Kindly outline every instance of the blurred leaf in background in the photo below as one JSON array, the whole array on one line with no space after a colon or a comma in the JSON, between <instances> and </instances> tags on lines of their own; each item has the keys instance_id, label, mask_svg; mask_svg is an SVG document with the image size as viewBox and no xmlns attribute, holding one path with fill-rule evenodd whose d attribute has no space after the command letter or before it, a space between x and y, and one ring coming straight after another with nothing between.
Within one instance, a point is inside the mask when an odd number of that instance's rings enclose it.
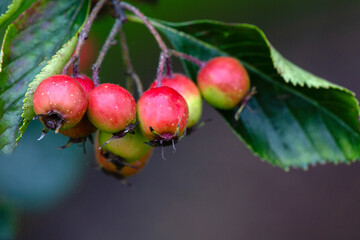
<instances>
[{"instance_id":1,"label":"blurred leaf in background","mask_svg":"<svg viewBox=\"0 0 360 240\"><path fill-rule=\"evenodd\" d=\"M16 232L17 218L17 213L15 209L7 204L5 201L0 200L0 239L3 240L10 240L15 239Z\"/></svg>"},{"instance_id":2,"label":"blurred leaf in background","mask_svg":"<svg viewBox=\"0 0 360 240\"><path fill-rule=\"evenodd\" d=\"M37 137L41 133L42 125L38 122L33 121L30 125L20 145L12 155L0 155L0 196L4 196L12 202L17 207L23 210L30 211L44 210L53 206L61 200L67 194L78 185L81 179L82 171L87 164L86 159L92 156L91 146L87 146L88 154L84 155L81 147L74 145L66 149L62 150L56 148L63 145L67 142L67 138L58 134L57 135L50 133L41 141L36 141Z\"/></svg>"}]
</instances>

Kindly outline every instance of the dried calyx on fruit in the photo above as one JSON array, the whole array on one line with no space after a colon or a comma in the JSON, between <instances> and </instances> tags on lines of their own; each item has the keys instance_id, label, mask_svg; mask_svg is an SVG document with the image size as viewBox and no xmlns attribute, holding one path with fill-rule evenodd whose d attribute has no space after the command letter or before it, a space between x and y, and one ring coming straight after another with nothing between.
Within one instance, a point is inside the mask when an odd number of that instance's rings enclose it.
<instances>
[{"instance_id":1,"label":"dried calyx on fruit","mask_svg":"<svg viewBox=\"0 0 360 240\"><path fill-rule=\"evenodd\" d=\"M250 86L250 80L247 71L237 59L232 57L216 57L207 62L200 70L197 77L197 83L201 93L205 100L213 107L226 110L235 108L248 93Z\"/></svg>"},{"instance_id":2,"label":"dried calyx on fruit","mask_svg":"<svg viewBox=\"0 0 360 240\"><path fill-rule=\"evenodd\" d=\"M106 174L114 177L117 179L121 180L122 183L129 186L130 185L125 179L134 175L141 171L145 166L149 160L152 154L153 150L152 148L148 148L143 152L135 159L127 159L122 157L117 154L119 151L123 153L124 148L129 148L125 151L131 151L131 149L137 151L138 144L126 146L125 142L130 140L126 140L121 143L122 146L114 152L99 149L99 144L98 140L100 135L97 133L94 146L96 159L97 162L102 171ZM115 141L114 146L110 146L111 150L119 143ZM123 139L118 139L114 141L122 140Z\"/></svg>"},{"instance_id":3,"label":"dried calyx on fruit","mask_svg":"<svg viewBox=\"0 0 360 240\"><path fill-rule=\"evenodd\" d=\"M147 140L141 133L140 129L136 128L133 134L128 134L121 138L115 139L108 143L109 144L103 145L107 142L112 138L112 134L100 131L98 140L100 146L102 145L101 149L106 151L111 152L124 159L128 162L132 162L137 160L141 156L151 148L149 145L145 144Z\"/></svg>"},{"instance_id":4,"label":"dried calyx on fruit","mask_svg":"<svg viewBox=\"0 0 360 240\"><path fill-rule=\"evenodd\" d=\"M171 88L164 86L149 89L142 95L137 104L137 111L138 119L140 122L140 129L145 137L151 141L147 143L154 147L174 145L185 132L187 124L188 124L189 112L187 104L185 100L178 92Z\"/></svg>"},{"instance_id":5,"label":"dried calyx on fruit","mask_svg":"<svg viewBox=\"0 0 360 240\"><path fill-rule=\"evenodd\" d=\"M92 135L90 135L96 131L96 127L89 121L86 114L85 113L80 122L73 127L69 129L65 130L60 130L59 132L64 135L69 137L70 138L66 145L59 147L63 149L67 147L74 143L79 143L83 144L84 152L86 152L85 147L86 140L88 137L91 143L92 141ZM79 74L75 79L81 86L84 90L87 97L88 98L90 93L94 88L94 84L92 80L86 76L81 74Z\"/></svg>"},{"instance_id":6,"label":"dried calyx on fruit","mask_svg":"<svg viewBox=\"0 0 360 240\"><path fill-rule=\"evenodd\" d=\"M33 119L39 119L45 126L39 140L42 139L49 130L55 130L56 133L61 130L65 130L73 127L80 122L87 108L87 100L85 92L78 82L74 79L66 75L56 75L46 79L41 82L35 91L33 99L33 105L35 113L37 114Z\"/></svg>"}]
</instances>

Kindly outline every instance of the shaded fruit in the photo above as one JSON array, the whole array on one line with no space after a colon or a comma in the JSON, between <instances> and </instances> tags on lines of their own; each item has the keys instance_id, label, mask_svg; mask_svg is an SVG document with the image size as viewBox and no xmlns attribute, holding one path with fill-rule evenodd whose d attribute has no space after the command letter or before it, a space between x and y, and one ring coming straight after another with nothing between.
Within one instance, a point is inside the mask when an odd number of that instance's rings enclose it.
<instances>
[{"instance_id":1,"label":"shaded fruit","mask_svg":"<svg viewBox=\"0 0 360 240\"><path fill-rule=\"evenodd\" d=\"M146 144L147 140L141 133L140 129L136 128L133 134L126 134L124 137L115 139L103 146L103 150L112 152L112 153L123 158L128 162L132 162L136 160L146 152L150 149L150 146ZM101 146L113 136L111 133L100 131L98 140L100 145Z\"/></svg>"},{"instance_id":2,"label":"shaded fruit","mask_svg":"<svg viewBox=\"0 0 360 240\"><path fill-rule=\"evenodd\" d=\"M125 166L120 169L112 162L112 160L106 157L108 155L106 151L102 150L99 149L98 136L98 134L97 134L94 146L96 160L98 164L104 171L104 172L114 176L118 178L123 179L134 175L142 170L150 159L152 154L153 150L154 149L150 148L136 160L130 163L130 165L134 167L126 166Z\"/></svg>"}]
</instances>

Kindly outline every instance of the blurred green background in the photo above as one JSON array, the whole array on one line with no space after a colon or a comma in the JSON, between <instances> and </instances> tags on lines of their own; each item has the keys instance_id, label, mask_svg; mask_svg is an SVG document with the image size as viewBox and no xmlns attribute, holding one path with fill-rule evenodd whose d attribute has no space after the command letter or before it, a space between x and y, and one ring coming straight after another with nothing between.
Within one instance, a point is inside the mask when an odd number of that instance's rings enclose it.
<instances>
[{"instance_id":1,"label":"blurred green background","mask_svg":"<svg viewBox=\"0 0 360 240\"><path fill-rule=\"evenodd\" d=\"M205 105L203 119L214 119L190 137L179 143L175 154L169 149L164 150L168 161L161 160L160 150L155 152L150 163L142 173L130 179L136 188L127 188L117 181L104 175L95 168L91 144L87 145L88 154L83 155L81 147L73 146L65 150L56 149L67 142L67 138L51 133L40 142L36 140L41 133L42 125L34 120L15 152L9 156L0 155L0 239L10 239L15 230L17 239L167 239L245 239L249 240L276 239L360 239L360 230L357 225L360 214L360 164L318 166L307 171L293 170L287 173L258 160L235 136L213 109ZM288 59L315 74L351 89L357 94L360 90L360 70L358 57L360 53L360 2L348 0L302 0L226 0L220 1L206 0L161 0L154 4L133 2L148 16L170 21L187 21L195 19L211 19L229 22L242 22L255 24L263 30L272 44ZM138 24L128 23L125 28L135 69L147 87L155 77L159 50L152 37L144 27ZM124 72L119 46L114 46L105 60L99 76L102 82L125 83ZM88 41L90 59L94 58L109 31L114 19L101 15L94 26ZM182 71L179 61L175 61L175 70ZM85 72L91 74L89 66Z\"/></svg>"}]
</instances>

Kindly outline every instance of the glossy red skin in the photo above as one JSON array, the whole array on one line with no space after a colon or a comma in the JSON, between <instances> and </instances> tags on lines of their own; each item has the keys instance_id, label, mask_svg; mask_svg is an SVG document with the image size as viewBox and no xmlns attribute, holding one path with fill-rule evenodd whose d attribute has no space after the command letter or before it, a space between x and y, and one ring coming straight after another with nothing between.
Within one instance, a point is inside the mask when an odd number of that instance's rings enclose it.
<instances>
[{"instance_id":1,"label":"glossy red skin","mask_svg":"<svg viewBox=\"0 0 360 240\"><path fill-rule=\"evenodd\" d=\"M161 82L161 86L166 86L172 88L182 95L186 101L188 105L189 111L189 119L187 127L191 127L195 125L200 119L202 110L202 100L200 92L195 83L185 76L181 74L173 74L172 78L163 78ZM152 88L156 87L157 81L156 81L149 87Z\"/></svg>"},{"instance_id":2,"label":"glossy red skin","mask_svg":"<svg viewBox=\"0 0 360 240\"><path fill-rule=\"evenodd\" d=\"M90 93L95 87L94 83L93 82L90 78L85 75L81 74L78 75L78 76L74 78L77 82L81 85L85 92L87 97L88 97Z\"/></svg>"},{"instance_id":3,"label":"glossy red skin","mask_svg":"<svg viewBox=\"0 0 360 240\"><path fill-rule=\"evenodd\" d=\"M146 91L141 97L138 102L137 107L138 120L140 121L140 128L144 136L150 140L154 140L158 136L150 131L150 126L160 135L175 135L179 123L180 121L179 130L179 136L181 136L185 130L188 122L189 113L187 104L185 100L178 92L171 88L164 86L162 87L152 88Z\"/></svg>"},{"instance_id":4,"label":"glossy red skin","mask_svg":"<svg viewBox=\"0 0 360 240\"><path fill-rule=\"evenodd\" d=\"M135 121L136 117L136 103L134 99L130 93L125 89L120 86L114 84L106 83L100 85L91 91L89 97L88 102L89 100L88 106L87 115L91 123L93 123L98 129L106 132L113 133L118 132L125 129L126 126Z\"/></svg>"},{"instance_id":5,"label":"glossy red skin","mask_svg":"<svg viewBox=\"0 0 360 240\"><path fill-rule=\"evenodd\" d=\"M134 175L142 170L150 159L153 152L153 148L150 148L140 157L136 160L129 163L133 166L137 167L138 169L133 168L125 166L119 171L117 170L115 165L107 160L104 156L101 155L101 150L99 149L98 136L98 132L97 134L94 146L96 159L97 163L105 170L109 172L118 174L121 178L126 178Z\"/></svg>"},{"instance_id":6,"label":"glossy red skin","mask_svg":"<svg viewBox=\"0 0 360 240\"><path fill-rule=\"evenodd\" d=\"M61 130L69 129L79 123L85 112L87 107L87 100L86 95L83 89L78 82L74 79L66 75L56 75L46 79L41 82L35 91L33 101L34 110L36 114L47 114L51 111L57 112L59 114L65 119L65 121L60 129Z\"/></svg>"},{"instance_id":7,"label":"glossy red skin","mask_svg":"<svg viewBox=\"0 0 360 240\"><path fill-rule=\"evenodd\" d=\"M248 74L246 70L243 66L237 59L230 57L217 57L212 59L198 72L197 83L204 98L209 104L217 108L224 109L232 109L242 100L249 90L250 86L250 82Z\"/></svg>"},{"instance_id":8,"label":"glossy red skin","mask_svg":"<svg viewBox=\"0 0 360 240\"><path fill-rule=\"evenodd\" d=\"M89 121L86 114L84 114L84 115L80 122L73 127L69 129L65 130L60 130L60 133L71 138L81 138L86 137L90 135L94 132L96 131L96 127ZM85 92L87 97L88 97L91 90L95 88L93 81L91 79L84 75L80 74L75 79L82 87L83 88Z\"/></svg>"}]
</instances>

